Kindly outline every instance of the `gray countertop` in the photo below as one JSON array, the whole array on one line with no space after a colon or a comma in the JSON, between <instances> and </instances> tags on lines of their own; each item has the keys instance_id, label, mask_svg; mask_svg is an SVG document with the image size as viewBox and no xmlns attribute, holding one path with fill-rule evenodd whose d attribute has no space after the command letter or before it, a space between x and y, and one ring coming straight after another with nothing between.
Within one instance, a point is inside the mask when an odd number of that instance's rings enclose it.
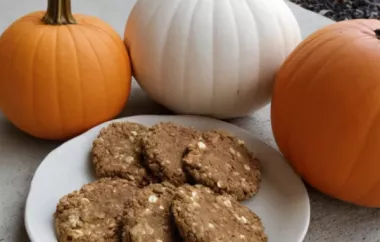
<instances>
[{"instance_id":1,"label":"gray countertop","mask_svg":"<svg viewBox=\"0 0 380 242\"><path fill-rule=\"evenodd\" d=\"M8 122L0 111L0 242L19 242L28 241L24 226L23 216L25 200L28 193L30 182L35 170L46 155L61 143L39 140L26 135L18 130ZM369 242L380 242L380 209L371 209L358 207L329 198L308 187L311 203L311 221L309 230L305 241L310 242L329 241L354 242L364 241ZM124 6L125 12L129 13L134 1L120 0L99 1L89 0L73 1L73 7L78 12L96 15L108 22L122 34L127 15L118 13L120 6ZM254 133L264 141L276 148L271 131L269 109L269 105L251 116L228 121ZM4 29L17 18L31 11L45 8L45 0L20 0L16 1L0 1L0 31ZM130 99L124 111L120 116L127 116L143 114L166 114L170 112L149 99L134 81ZM300 24L304 37L321 27L332 22L324 18L289 3Z\"/></svg>"}]
</instances>

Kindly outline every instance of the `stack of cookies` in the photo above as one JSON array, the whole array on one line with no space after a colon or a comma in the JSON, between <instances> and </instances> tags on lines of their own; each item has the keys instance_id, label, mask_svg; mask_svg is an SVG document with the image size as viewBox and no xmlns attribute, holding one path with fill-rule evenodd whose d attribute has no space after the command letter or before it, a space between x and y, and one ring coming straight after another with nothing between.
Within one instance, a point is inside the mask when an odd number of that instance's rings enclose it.
<instances>
[{"instance_id":1,"label":"stack of cookies","mask_svg":"<svg viewBox=\"0 0 380 242\"><path fill-rule=\"evenodd\" d=\"M85 241L162 242L183 241L187 242L238 241L262 242L267 240L261 220L256 214L238 202L253 197L258 192L260 183L260 163L248 149L243 141L221 130L202 131L170 122L162 122L150 127L130 122L115 122L102 129L93 144L91 161L96 174L99 179L61 198L54 215L57 234L59 241Z\"/></svg>"}]
</instances>

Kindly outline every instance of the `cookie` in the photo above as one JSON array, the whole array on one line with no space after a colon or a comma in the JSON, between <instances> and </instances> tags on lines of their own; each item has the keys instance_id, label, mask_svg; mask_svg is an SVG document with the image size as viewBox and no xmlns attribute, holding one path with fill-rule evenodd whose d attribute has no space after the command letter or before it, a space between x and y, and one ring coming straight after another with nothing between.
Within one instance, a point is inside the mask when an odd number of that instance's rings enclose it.
<instances>
[{"instance_id":1,"label":"cookie","mask_svg":"<svg viewBox=\"0 0 380 242\"><path fill-rule=\"evenodd\" d=\"M201 132L191 127L186 127L170 122L162 122L151 127L147 135L143 139L143 147L145 158L147 165L156 177L157 177L162 181L167 181L177 186L184 184L187 180L187 176L183 170L182 163L182 158L185 150L192 140L196 140L201 137Z\"/></svg>"},{"instance_id":2,"label":"cookie","mask_svg":"<svg viewBox=\"0 0 380 242\"><path fill-rule=\"evenodd\" d=\"M133 199L127 202L125 209L125 214L123 234L123 242L138 242L142 241L147 242L177 242L182 241L176 227L170 211L170 208L175 191L175 187L169 183L164 183L160 184L152 184L137 192Z\"/></svg>"},{"instance_id":3,"label":"cookie","mask_svg":"<svg viewBox=\"0 0 380 242\"><path fill-rule=\"evenodd\" d=\"M258 192L261 178L260 169L260 161L248 150L243 141L233 136L221 131L208 131L203 134L203 140L194 142L190 144L183 159L183 164L185 169L197 183L210 187L216 192L229 194L233 196L238 200L244 200L254 195Z\"/></svg>"},{"instance_id":4,"label":"cookie","mask_svg":"<svg viewBox=\"0 0 380 242\"><path fill-rule=\"evenodd\" d=\"M134 182L118 178L103 178L94 182L84 185L79 191L75 191L61 198L54 213L56 233L60 242L87 242L108 241L106 242L120 241L121 225L124 207L125 203L138 189Z\"/></svg>"},{"instance_id":5,"label":"cookie","mask_svg":"<svg viewBox=\"0 0 380 242\"><path fill-rule=\"evenodd\" d=\"M214 192L209 188L199 184L194 186L186 185L180 187L173 200L172 207L172 212L176 223L180 233L185 242L209 242L213 241L224 242L267 242L268 238L261 220L257 215L246 207L242 205L230 195L221 195Z\"/></svg>"},{"instance_id":6,"label":"cookie","mask_svg":"<svg viewBox=\"0 0 380 242\"><path fill-rule=\"evenodd\" d=\"M115 122L103 128L93 143L92 154L92 161L94 165L96 174L99 177L118 177L138 182L146 185L151 182L152 177L144 167L142 164L141 137L147 132L147 127L140 124L129 122Z\"/></svg>"}]
</instances>

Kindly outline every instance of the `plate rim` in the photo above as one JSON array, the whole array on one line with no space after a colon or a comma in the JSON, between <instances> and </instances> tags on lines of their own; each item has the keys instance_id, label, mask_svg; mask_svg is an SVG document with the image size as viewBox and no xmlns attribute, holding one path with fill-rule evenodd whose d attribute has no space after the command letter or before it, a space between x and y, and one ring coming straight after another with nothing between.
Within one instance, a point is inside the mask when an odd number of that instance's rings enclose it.
<instances>
[{"instance_id":1,"label":"plate rim","mask_svg":"<svg viewBox=\"0 0 380 242\"><path fill-rule=\"evenodd\" d=\"M25 228L30 241L34 242L37 241L33 234L32 230L28 222L28 207L30 207L30 196L34 186L35 186L35 179L40 171L42 166L50 156L62 147L68 143L75 142L75 140L79 139L94 131L111 123L122 121L127 121L131 119L146 118L164 117L165 118L180 117L194 119L200 119L223 123L230 126L240 129L240 131L254 137L254 138L273 150L281 156L284 163L291 168L292 172L297 176L296 178L300 183L302 189L305 195L307 213L305 214L306 222L302 229L302 234L300 234L299 242L303 242L308 232L310 225L311 207L309 194L305 184L286 160L280 151L268 144L263 140L258 138L246 129L235 124L219 119L212 118L210 117L193 115L167 114L162 115L158 114L144 114L142 115L135 115L117 118L109 120L94 126L86 131L72 138L62 142L61 144L49 152L42 160L36 169L31 180L29 184L28 194L25 203L24 216L23 216Z\"/></svg>"}]
</instances>

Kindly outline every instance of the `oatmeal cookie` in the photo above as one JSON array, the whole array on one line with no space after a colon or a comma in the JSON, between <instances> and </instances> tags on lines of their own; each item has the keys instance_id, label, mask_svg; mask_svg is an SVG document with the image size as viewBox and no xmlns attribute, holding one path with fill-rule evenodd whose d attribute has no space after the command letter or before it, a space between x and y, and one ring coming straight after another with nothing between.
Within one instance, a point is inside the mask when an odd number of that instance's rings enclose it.
<instances>
[{"instance_id":1,"label":"oatmeal cookie","mask_svg":"<svg viewBox=\"0 0 380 242\"><path fill-rule=\"evenodd\" d=\"M93 142L92 155L92 161L94 165L96 174L99 177L118 177L138 182L147 185L152 181L152 177L142 164L141 137L147 132L147 127L140 124L129 122L115 122L103 128L98 136Z\"/></svg>"},{"instance_id":2,"label":"oatmeal cookie","mask_svg":"<svg viewBox=\"0 0 380 242\"><path fill-rule=\"evenodd\" d=\"M63 242L97 242L101 241L114 242L120 241L121 227L124 205L129 198L136 192L138 188L134 182L118 178L103 178L94 182L84 185L79 191L75 191L61 198L54 213L55 225L58 241Z\"/></svg>"},{"instance_id":3,"label":"oatmeal cookie","mask_svg":"<svg viewBox=\"0 0 380 242\"><path fill-rule=\"evenodd\" d=\"M202 132L190 127L186 127L170 122L162 122L151 127L147 135L143 139L143 148L147 165L156 177L157 177L162 181L167 181L177 186L183 184L187 181L187 177L184 171L183 172L182 160L184 152L192 140L196 140L200 138Z\"/></svg>"},{"instance_id":4,"label":"oatmeal cookie","mask_svg":"<svg viewBox=\"0 0 380 242\"><path fill-rule=\"evenodd\" d=\"M186 185L179 188L173 200L172 207L172 212L181 235L185 242L212 242L216 241L221 242L267 242L268 240L265 230L260 218L253 212L246 207L242 205L230 195L222 195L215 193L207 187L198 184L194 186Z\"/></svg>"},{"instance_id":5,"label":"oatmeal cookie","mask_svg":"<svg viewBox=\"0 0 380 242\"><path fill-rule=\"evenodd\" d=\"M248 150L243 141L233 136L221 131L210 131L203 133L203 141L196 141L189 145L186 153L183 158L183 164L185 169L197 183L210 187L216 192L223 194L224 193L230 194L239 200L244 200L250 198L258 192L260 183L260 161Z\"/></svg>"},{"instance_id":6,"label":"oatmeal cookie","mask_svg":"<svg viewBox=\"0 0 380 242\"><path fill-rule=\"evenodd\" d=\"M170 212L170 209L173 197L175 193L175 187L171 184L165 182L161 184L152 184L137 192L133 199L126 203L123 234L123 242L138 242L142 241L147 242L178 242L182 240L178 232L172 216Z\"/></svg>"}]
</instances>

